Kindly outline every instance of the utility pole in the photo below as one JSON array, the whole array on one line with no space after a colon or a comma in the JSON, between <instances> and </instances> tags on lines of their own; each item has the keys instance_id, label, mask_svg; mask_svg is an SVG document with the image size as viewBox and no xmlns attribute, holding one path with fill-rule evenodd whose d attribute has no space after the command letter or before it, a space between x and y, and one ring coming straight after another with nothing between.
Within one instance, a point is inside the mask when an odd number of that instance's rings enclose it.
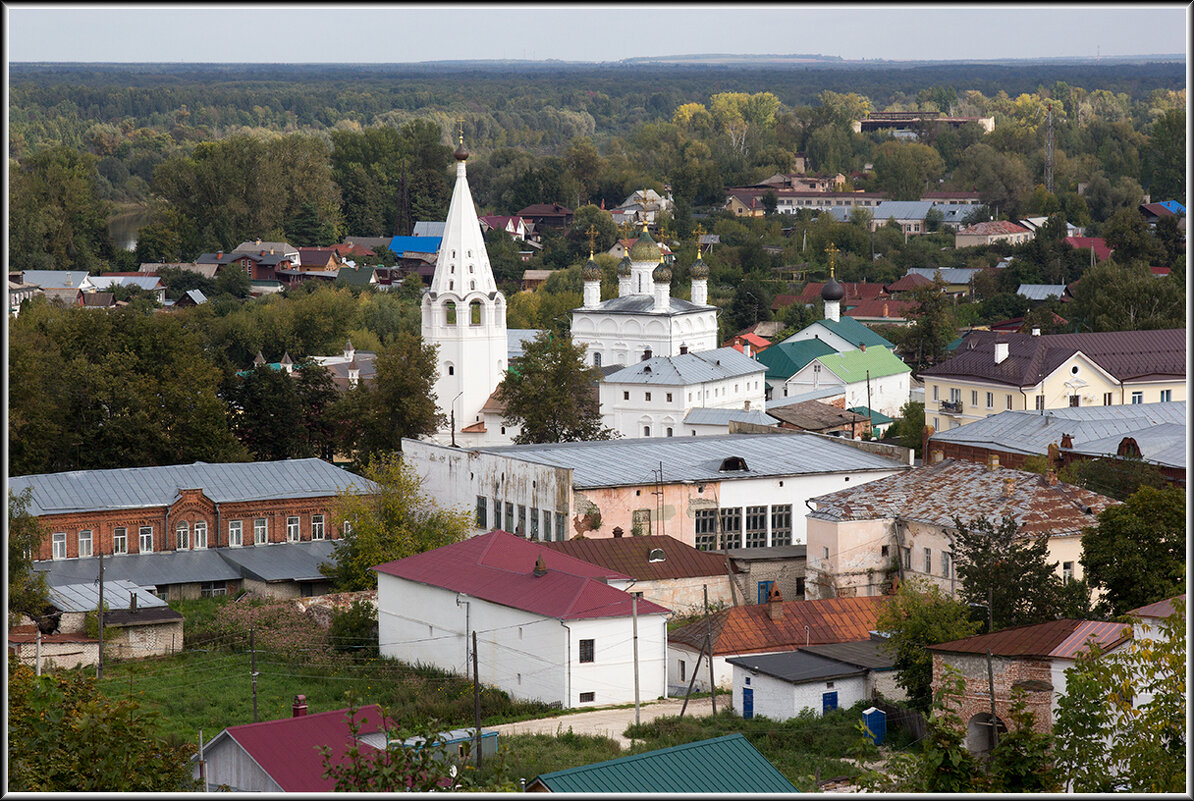
<instances>
[{"instance_id":1,"label":"utility pole","mask_svg":"<svg viewBox=\"0 0 1194 801\"><path fill-rule=\"evenodd\" d=\"M199 730L199 757L198 761L200 777L203 787L203 792L209 792L210 790L207 778L206 766L204 758L204 742L201 727Z\"/></svg>"},{"instance_id":2,"label":"utility pole","mask_svg":"<svg viewBox=\"0 0 1194 801\"><path fill-rule=\"evenodd\" d=\"M708 646L708 656L712 712L716 716L716 689L713 662L713 649L711 635L711 621L709 613L707 583L703 586L705 615L707 627L706 634L706 639Z\"/></svg>"},{"instance_id":3,"label":"utility pole","mask_svg":"<svg viewBox=\"0 0 1194 801\"><path fill-rule=\"evenodd\" d=\"M636 727L640 722L640 688L639 665L637 624L637 594L632 594L632 623L633 645L634 675L635 719Z\"/></svg>"},{"instance_id":4,"label":"utility pole","mask_svg":"<svg viewBox=\"0 0 1194 801\"><path fill-rule=\"evenodd\" d=\"M99 552L99 597L97 617L98 623L98 650L97 679L102 680L103 676L104 647L103 642L104 620L104 581L103 558L103 549L101 545Z\"/></svg>"},{"instance_id":5,"label":"utility pole","mask_svg":"<svg viewBox=\"0 0 1194 801\"><path fill-rule=\"evenodd\" d=\"M41 676L41 648L42 634L39 621L36 632L35 661L35 672L37 676Z\"/></svg>"},{"instance_id":6,"label":"utility pole","mask_svg":"<svg viewBox=\"0 0 1194 801\"><path fill-rule=\"evenodd\" d=\"M986 655L988 672L991 715L991 719L990 723L991 729L990 741L991 751L993 752L997 745L997 722L993 679L992 652L988 647Z\"/></svg>"},{"instance_id":7,"label":"utility pole","mask_svg":"<svg viewBox=\"0 0 1194 801\"><path fill-rule=\"evenodd\" d=\"M474 704L475 739L476 757L476 765L479 770L482 764L481 706L480 704L478 658L476 632L472 631L473 684Z\"/></svg>"},{"instance_id":8,"label":"utility pole","mask_svg":"<svg viewBox=\"0 0 1194 801\"><path fill-rule=\"evenodd\" d=\"M254 723L258 722L258 708L257 681L258 673L256 669L254 630L252 626L250 632L251 673L252 684L253 706Z\"/></svg>"},{"instance_id":9,"label":"utility pole","mask_svg":"<svg viewBox=\"0 0 1194 801\"><path fill-rule=\"evenodd\" d=\"M1051 103L1047 103L1047 125L1046 142L1045 167L1045 178L1046 190L1051 194L1053 190L1054 148L1054 144Z\"/></svg>"},{"instance_id":10,"label":"utility pole","mask_svg":"<svg viewBox=\"0 0 1194 801\"><path fill-rule=\"evenodd\" d=\"M869 370L866 371L867 391L867 395L868 401L867 405L868 413L868 421L872 429L872 436L873 434L873 420L871 388L869 374Z\"/></svg>"},{"instance_id":11,"label":"utility pole","mask_svg":"<svg viewBox=\"0 0 1194 801\"><path fill-rule=\"evenodd\" d=\"M708 642L707 639L702 645L701 650L695 663L691 674L688 687L685 694L685 699L678 717L682 718L686 709L694 684L700 668L702 658L705 656L705 651Z\"/></svg>"}]
</instances>

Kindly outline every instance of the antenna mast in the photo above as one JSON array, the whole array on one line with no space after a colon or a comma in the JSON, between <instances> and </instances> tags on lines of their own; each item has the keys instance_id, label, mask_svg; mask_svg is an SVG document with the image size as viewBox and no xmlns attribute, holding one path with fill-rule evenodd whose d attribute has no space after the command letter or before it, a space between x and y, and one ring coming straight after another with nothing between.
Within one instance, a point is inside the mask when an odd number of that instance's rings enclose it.
<instances>
[{"instance_id":1,"label":"antenna mast","mask_svg":"<svg viewBox=\"0 0 1194 801\"><path fill-rule=\"evenodd\" d=\"M1046 142L1045 167L1045 183L1047 192L1053 193L1054 149L1054 143L1051 102L1047 106L1047 129Z\"/></svg>"}]
</instances>

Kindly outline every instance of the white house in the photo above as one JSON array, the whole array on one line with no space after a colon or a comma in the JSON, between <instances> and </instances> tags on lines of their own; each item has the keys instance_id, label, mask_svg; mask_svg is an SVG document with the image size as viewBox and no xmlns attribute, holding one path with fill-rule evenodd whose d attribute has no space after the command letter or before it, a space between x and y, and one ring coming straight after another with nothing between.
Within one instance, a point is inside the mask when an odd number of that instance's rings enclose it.
<instances>
[{"instance_id":1,"label":"white house","mask_svg":"<svg viewBox=\"0 0 1194 801\"><path fill-rule=\"evenodd\" d=\"M24 283L39 286L42 290L53 289L79 289L85 292L92 292L97 289L86 270L24 270L22 277Z\"/></svg>"},{"instance_id":2,"label":"white house","mask_svg":"<svg viewBox=\"0 0 1194 801\"><path fill-rule=\"evenodd\" d=\"M882 347L867 348L864 344L861 348L817 356L785 381L782 390L784 396L796 396L829 388L844 390L846 409L862 406L877 410L888 416L897 417L909 398L911 369L890 350Z\"/></svg>"},{"instance_id":3,"label":"white house","mask_svg":"<svg viewBox=\"0 0 1194 801\"><path fill-rule=\"evenodd\" d=\"M649 356L605 377L599 386L600 405L604 424L628 438L686 436L698 433L701 429L686 422L687 413L694 408L750 410L762 411L765 403L765 366L733 348L722 348L701 352L690 352L683 348L676 356ZM727 433L724 425L717 433ZM711 425L701 424L707 430Z\"/></svg>"},{"instance_id":4,"label":"white house","mask_svg":"<svg viewBox=\"0 0 1194 801\"><path fill-rule=\"evenodd\" d=\"M732 667L732 709L746 720L758 716L777 721L792 719L808 709L817 715L839 708L848 708L867 697L867 669L830 658L798 650L783 653L761 654L730 658L725 661Z\"/></svg>"},{"instance_id":5,"label":"white house","mask_svg":"<svg viewBox=\"0 0 1194 801\"><path fill-rule=\"evenodd\" d=\"M667 609L608 585L606 579L625 580L629 577L498 530L481 536L377 566L379 639L381 654L412 663L429 664L464 676L472 673L472 636L476 634L478 671L482 683L498 687L516 698L560 704L564 707L629 703L635 701L635 644L637 648L638 698L653 699L666 695Z\"/></svg>"}]
</instances>

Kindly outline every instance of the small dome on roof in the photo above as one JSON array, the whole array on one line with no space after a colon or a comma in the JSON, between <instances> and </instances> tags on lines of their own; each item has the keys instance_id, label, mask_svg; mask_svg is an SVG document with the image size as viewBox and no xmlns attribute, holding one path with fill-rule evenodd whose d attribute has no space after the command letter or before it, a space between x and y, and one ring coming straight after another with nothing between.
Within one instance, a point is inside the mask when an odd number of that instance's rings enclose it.
<instances>
[{"instance_id":1,"label":"small dome on roof","mask_svg":"<svg viewBox=\"0 0 1194 801\"><path fill-rule=\"evenodd\" d=\"M672 271L667 265L661 262L654 270L652 274L654 283L670 283L672 276Z\"/></svg>"},{"instance_id":2,"label":"small dome on roof","mask_svg":"<svg viewBox=\"0 0 1194 801\"><path fill-rule=\"evenodd\" d=\"M637 241L632 245L629 252L629 256L632 261L658 261L662 252L658 246L651 237L648 231L644 230Z\"/></svg>"},{"instance_id":3,"label":"small dome on roof","mask_svg":"<svg viewBox=\"0 0 1194 801\"><path fill-rule=\"evenodd\" d=\"M821 296L824 301L840 301L844 296L844 289L838 281L831 275L829 279L824 285L821 292Z\"/></svg>"},{"instance_id":4,"label":"small dome on roof","mask_svg":"<svg viewBox=\"0 0 1194 801\"><path fill-rule=\"evenodd\" d=\"M629 255L627 255L621 260L617 266L617 276L630 276L632 273L632 264Z\"/></svg>"},{"instance_id":5,"label":"small dome on roof","mask_svg":"<svg viewBox=\"0 0 1194 801\"><path fill-rule=\"evenodd\" d=\"M461 140L453 154L457 161L465 161L469 156L469 152L465 147L462 140Z\"/></svg>"},{"instance_id":6,"label":"small dome on roof","mask_svg":"<svg viewBox=\"0 0 1194 801\"><path fill-rule=\"evenodd\" d=\"M582 268L582 277L584 281L601 281L601 268L591 256L588 262Z\"/></svg>"},{"instance_id":7,"label":"small dome on roof","mask_svg":"<svg viewBox=\"0 0 1194 801\"><path fill-rule=\"evenodd\" d=\"M704 280L709 278L709 269L707 264L701 258L698 250L697 259L692 265L690 269L690 275L691 279Z\"/></svg>"}]
</instances>

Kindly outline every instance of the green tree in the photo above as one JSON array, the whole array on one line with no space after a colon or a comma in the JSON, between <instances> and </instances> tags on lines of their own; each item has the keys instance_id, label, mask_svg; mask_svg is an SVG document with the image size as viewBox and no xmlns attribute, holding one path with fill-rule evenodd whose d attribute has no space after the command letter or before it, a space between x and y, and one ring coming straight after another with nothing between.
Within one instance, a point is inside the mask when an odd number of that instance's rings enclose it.
<instances>
[{"instance_id":1,"label":"green tree","mask_svg":"<svg viewBox=\"0 0 1194 801\"><path fill-rule=\"evenodd\" d=\"M1082 537L1082 563L1088 583L1103 592L1100 603L1109 614L1116 615L1179 593L1184 590L1186 578L1186 495L1184 489L1173 487L1164 488L1142 487L1121 505L1112 506L1099 513L1097 526L1086 530Z\"/></svg>"},{"instance_id":2,"label":"green tree","mask_svg":"<svg viewBox=\"0 0 1194 801\"><path fill-rule=\"evenodd\" d=\"M892 200L920 200L930 182L935 182L944 172L944 163L938 152L928 145L912 142L888 141L879 146L875 158L876 181L879 188L888 192Z\"/></svg>"},{"instance_id":3,"label":"green tree","mask_svg":"<svg viewBox=\"0 0 1194 801\"><path fill-rule=\"evenodd\" d=\"M970 603L989 607L994 630L1048 621L1058 617L1061 604L1062 579L1056 573L1057 563L1048 563L1048 535L1028 536L1021 534L1015 519L1005 516L998 526L982 516L966 522L955 517L955 555L958 575L961 581L960 597Z\"/></svg>"},{"instance_id":4,"label":"green tree","mask_svg":"<svg viewBox=\"0 0 1194 801\"><path fill-rule=\"evenodd\" d=\"M889 427L884 439L894 439L903 447L912 449L918 457L922 457L925 421L924 406L922 402L908 400L901 408L899 417L893 425Z\"/></svg>"},{"instance_id":5,"label":"green tree","mask_svg":"<svg viewBox=\"0 0 1194 801\"><path fill-rule=\"evenodd\" d=\"M169 743L157 734L155 712L143 710L135 700L109 701L98 688L94 677L75 671L55 671L38 677L28 665L10 665L7 706L9 744L7 789L18 792L82 793L103 792L177 792L197 789L191 777L193 745Z\"/></svg>"},{"instance_id":6,"label":"green tree","mask_svg":"<svg viewBox=\"0 0 1194 801\"><path fill-rule=\"evenodd\" d=\"M1112 214L1103 227L1103 236L1107 244L1114 252L1114 257L1117 262L1125 264L1140 259L1150 265L1157 264L1164 256L1164 249L1160 242L1154 237L1139 211L1132 208L1121 208Z\"/></svg>"},{"instance_id":7,"label":"green tree","mask_svg":"<svg viewBox=\"0 0 1194 801\"><path fill-rule=\"evenodd\" d=\"M945 357L946 347L957 335L956 323L950 301L943 291L945 283L938 277L931 286L921 286L912 291L908 298L917 304L909 313L914 322L897 332L899 340L896 344L906 359L911 361L914 370L918 371L941 361Z\"/></svg>"},{"instance_id":8,"label":"green tree","mask_svg":"<svg viewBox=\"0 0 1194 801\"><path fill-rule=\"evenodd\" d=\"M355 599L350 606L333 610L328 631L328 637L334 649L343 653L348 653L359 659L377 658L379 651L379 633L377 609L371 602Z\"/></svg>"},{"instance_id":9,"label":"green tree","mask_svg":"<svg viewBox=\"0 0 1194 801\"><path fill-rule=\"evenodd\" d=\"M1104 458L1100 459L1080 459L1072 461L1058 471L1058 478L1066 483L1085 488L1122 502L1144 486L1160 488L1170 485L1158 466L1137 458Z\"/></svg>"},{"instance_id":10,"label":"green tree","mask_svg":"<svg viewBox=\"0 0 1194 801\"><path fill-rule=\"evenodd\" d=\"M1025 161L1016 154L1002 153L985 143L975 143L963 152L951 181L960 188L977 190L984 205L997 207L999 214L1012 219L1018 214L1020 205L1032 192L1032 183Z\"/></svg>"},{"instance_id":11,"label":"green tree","mask_svg":"<svg viewBox=\"0 0 1194 801\"><path fill-rule=\"evenodd\" d=\"M1067 318L1078 322L1083 330L1096 332L1180 328L1185 326L1186 308L1184 287L1179 282L1156 279L1144 265L1122 266L1112 260L1107 260L1088 269L1072 289L1074 300L1067 309Z\"/></svg>"},{"instance_id":12,"label":"green tree","mask_svg":"<svg viewBox=\"0 0 1194 801\"><path fill-rule=\"evenodd\" d=\"M932 655L927 646L963 638L975 633L980 625L970 620L968 605L946 595L936 582L918 579L901 582L894 596L882 608L876 621L877 630L887 635L882 646L894 656L898 684L907 691L909 705L927 714L932 704Z\"/></svg>"},{"instance_id":13,"label":"green tree","mask_svg":"<svg viewBox=\"0 0 1194 801\"><path fill-rule=\"evenodd\" d=\"M1183 108L1168 109L1154 124L1146 150L1148 182L1151 197L1156 200L1176 199L1180 201L1186 198L1187 151L1186 146L1186 114Z\"/></svg>"},{"instance_id":14,"label":"green tree","mask_svg":"<svg viewBox=\"0 0 1194 801\"><path fill-rule=\"evenodd\" d=\"M1174 614L1162 621L1155 633L1131 639L1107 655L1095 648L1079 656L1066 672L1066 693L1060 696L1054 731L1054 755L1058 772L1067 792L1084 793L1128 792L1133 793L1182 793L1187 787L1186 633L1185 600L1177 597Z\"/></svg>"},{"instance_id":15,"label":"green tree","mask_svg":"<svg viewBox=\"0 0 1194 801\"><path fill-rule=\"evenodd\" d=\"M1007 793L1042 793L1059 791L1060 785L1053 764L1051 749L1053 738L1051 734L1036 731L1035 716L1026 703L1026 691L1015 687L1012 692L1008 731L1000 735L987 765L987 782L990 792Z\"/></svg>"},{"instance_id":16,"label":"green tree","mask_svg":"<svg viewBox=\"0 0 1194 801\"><path fill-rule=\"evenodd\" d=\"M43 572L32 570L32 556L42 545L46 532L38 518L28 512L33 490L28 488L18 495L9 490L8 496L8 608L10 621L17 615L25 615L36 620L45 610L49 602L48 589Z\"/></svg>"},{"instance_id":17,"label":"green tree","mask_svg":"<svg viewBox=\"0 0 1194 801\"><path fill-rule=\"evenodd\" d=\"M342 537L335 541L330 561L320 566L321 573L329 579L336 591L357 591L377 588L377 576L372 567L456 542L466 537L472 525L472 516L466 512L441 508L424 490L421 477L396 454L378 456L367 463L362 472L373 485L349 488L339 493L333 504L332 520L341 527Z\"/></svg>"},{"instance_id":18,"label":"green tree","mask_svg":"<svg viewBox=\"0 0 1194 801\"><path fill-rule=\"evenodd\" d=\"M538 443L611 439L613 432L603 426L599 406L597 385L600 375L599 369L585 365L585 348L572 342L570 338L543 331L525 346L523 355L509 370L497 390L497 397L505 406L504 419L507 425L521 427L515 441L519 443Z\"/></svg>"}]
</instances>

